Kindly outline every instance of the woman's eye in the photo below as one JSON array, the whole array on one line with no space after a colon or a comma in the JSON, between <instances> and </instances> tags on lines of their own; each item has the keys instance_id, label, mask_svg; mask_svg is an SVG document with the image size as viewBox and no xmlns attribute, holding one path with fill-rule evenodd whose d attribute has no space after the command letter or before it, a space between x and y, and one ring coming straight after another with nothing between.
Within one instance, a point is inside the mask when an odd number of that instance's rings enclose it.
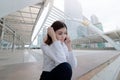
<instances>
[{"instance_id":1,"label":"woman's eye","mask_svg":"<svg viewBox=\"0 0 120 80\"><path fill-rule=\"evenodd\" d=\"M67 33L57 33L60 35L64 34L67 35Z\"/></svg>"},{"instance_id":2,"label":"woman's eye","mask_svg":"<svg viewBox=\"0 0 120 80\"><path fill-rule=\"evenodd\" d=\"M68 33L63 33L66 34Z\"/></svg>"},{"instance_id":3,"label":"woman's eye","mask_svg":"<svg viewBox=\"0 0 120 80\"><path fill-rule=\"evenodd\" d=\"M62 33L59 33L59 35L62 35Z\"/></svg>"}]
</instances>

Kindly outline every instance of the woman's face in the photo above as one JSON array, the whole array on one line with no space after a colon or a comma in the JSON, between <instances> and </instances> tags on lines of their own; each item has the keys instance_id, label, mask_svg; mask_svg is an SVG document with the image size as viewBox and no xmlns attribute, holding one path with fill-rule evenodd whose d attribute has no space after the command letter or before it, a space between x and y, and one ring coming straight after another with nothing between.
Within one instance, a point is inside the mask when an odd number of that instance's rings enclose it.
<instances>
[{"instance_id":1,"label":"woman's face","mask_svg":"<svg viewBox=\"0 0 120 80\"><path fill-rule=\"evenodd\" d=\"M60 40L61 42L65 42L64 41L67 35L67 30L64 26L64 28L58 29L59 30L55 31L57 40Z\"/></svg>"}]
</instances>

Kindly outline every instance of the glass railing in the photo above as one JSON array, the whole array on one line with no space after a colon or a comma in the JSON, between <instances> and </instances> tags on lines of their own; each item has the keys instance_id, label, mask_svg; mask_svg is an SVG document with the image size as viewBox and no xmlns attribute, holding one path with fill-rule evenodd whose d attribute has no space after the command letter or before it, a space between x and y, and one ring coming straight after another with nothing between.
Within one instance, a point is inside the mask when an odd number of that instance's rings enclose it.
<instances>
[{"instance_id":1,"label":"glass railing","mask_svg":"<svg viewBox=\"0 0 120 80\"><path fill-rule=\"evenodd\" d=\"M9 25L5 24L6 25L0 24L1 25L1 29L0 42L0 50L5 49L16 49L20 48L18 49L23 48L23 43L20 36L16 34L16 32L9 28Z\"/></svg>"}]
</instances>

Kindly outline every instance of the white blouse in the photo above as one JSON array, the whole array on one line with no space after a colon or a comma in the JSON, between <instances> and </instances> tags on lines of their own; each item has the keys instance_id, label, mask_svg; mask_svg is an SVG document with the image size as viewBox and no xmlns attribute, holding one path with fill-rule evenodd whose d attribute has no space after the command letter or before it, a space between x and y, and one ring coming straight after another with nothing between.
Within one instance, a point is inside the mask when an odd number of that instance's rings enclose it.
<instances>
[{"instance_id":1,"label":"white blouse","mask_svg":"<svg viewBox=\"0 0 120 80\"><path fill-rule=\"evenodd\" d=\"M77 61L75 57L75 55L74 57L72 50L70 53L68 50L67 45L66 47L65 43L61 43L60 41L57 41L53 42L49 47L47 44L43 43L41 46L41 48L43 52L43 58L44 56L43 65L43 71L50 71L54 68L61 63L66 62L68 62L71 66L73 68L77 66Z\"/></svg>"}]
</instances>

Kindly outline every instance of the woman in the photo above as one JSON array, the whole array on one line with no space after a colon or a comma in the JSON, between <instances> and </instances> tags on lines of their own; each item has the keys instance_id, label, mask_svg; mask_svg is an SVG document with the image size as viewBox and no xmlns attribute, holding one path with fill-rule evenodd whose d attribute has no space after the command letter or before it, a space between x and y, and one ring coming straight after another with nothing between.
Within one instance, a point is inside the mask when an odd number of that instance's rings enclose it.
<instances>
[{"instance_id":1,"label":"woman","mask_svg":"<svg viewBox=\"0 0 120 80\"><path fill-rule=\"evenodd\" d=\"M71 46L71 41L69 37L68 38L67 27L64 22L59 21L55 21L51 26L52 27L49 27L47 32L47 36L48 37L44 38L44 42L41 46L41 48L43 52L44 61L43 64L43 72L42 72L40 80L71 80L72 74L72 70L77 64L76 59L73 54Z\"/></svg>"}]
</instances>

